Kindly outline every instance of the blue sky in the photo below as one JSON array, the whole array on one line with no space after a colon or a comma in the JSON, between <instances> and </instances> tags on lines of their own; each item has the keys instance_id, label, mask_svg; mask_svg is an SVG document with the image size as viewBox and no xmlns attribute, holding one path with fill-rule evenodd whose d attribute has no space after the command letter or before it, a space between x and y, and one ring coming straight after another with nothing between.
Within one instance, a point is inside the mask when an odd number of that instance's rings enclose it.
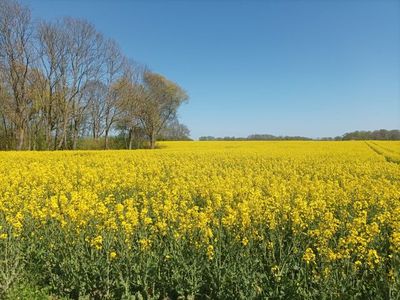
<instances>
[{"instance_id":1,"label":"blue sky","mask_svg":"<svg viewBox=\"0 0 400 300\"><path fill-rule=\"evenodd\" d=\"M400 129L400 1L343 1L302 1L178 0L151 1L105 0L22 0L32 8L34 18L53 19L67 15L87 19L107 36L115 39L128 57L147 65L154 71L163 74L183 87L189 94L190 100L179 112L181 121L188 126L194 138L204 135L225 136L245 136L255 133L268 133L278 135L300 135L313 137L332 136L355 130Z\"/></svg>"}]
</instances>

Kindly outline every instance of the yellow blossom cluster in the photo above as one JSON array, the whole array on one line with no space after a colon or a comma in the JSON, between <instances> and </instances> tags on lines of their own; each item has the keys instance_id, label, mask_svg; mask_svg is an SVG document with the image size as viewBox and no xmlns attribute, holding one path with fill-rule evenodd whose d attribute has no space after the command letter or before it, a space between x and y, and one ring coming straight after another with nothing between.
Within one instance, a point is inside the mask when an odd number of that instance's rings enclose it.
<instances>
[{"instance_id":1,"label":"yellow blossom cluster","mask_svg":"<svg viewBox=\"0 0 400 300\"><path fill-rule=\"evenodd\" d=\"M261 244L270 257L274 274L284 269L276 255L281 249L286 249L309 267L319 264L327 275L333 265L345 261L357 270L361 268L373 269L383 265L390 265L392 258L400 255L400 165L395 161L400 155L400 142L332 142L291 142L163 142L157 150L113 151L28 152L0 152L0 244L8 238L41 239L49 223L60 229L53 236L63 233L73 241L82 237L93 251L106 251L105 255L113 261L128 255L129 251L149 252L167 239L178 245L183 242L204 255L209 262L216 261L222 246L228 240L244 252ZM174 258L173 250L164 257Z\"/></svg>"}]
</instances>

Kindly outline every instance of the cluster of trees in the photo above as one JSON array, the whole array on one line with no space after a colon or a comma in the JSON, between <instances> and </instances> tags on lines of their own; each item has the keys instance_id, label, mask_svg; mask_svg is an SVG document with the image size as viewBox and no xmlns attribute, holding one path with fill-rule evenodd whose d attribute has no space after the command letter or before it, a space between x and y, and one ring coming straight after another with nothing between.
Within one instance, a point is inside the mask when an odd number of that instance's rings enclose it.
<instances>
[{"instance_id":1,"label":"cluster of trees","mask_svg":"<svg viewBox=\"0 0 400 300\"><path fill-rule=\"evenodd\" d=\"M300 136L277 136L266 134L255 134L248 136L248 138L246 139L253 140L311 140L311 138L304 137Z\"/></svg>"},{"instance_id":2,"label":"cluster of trees","mask_svg":"<svg viewBox=\"0 0 400 300\"><path fill-rule=\"evenodd\" d=\"M358 131L347 133L346 133L342 136L342 140L400 140L400 130L391 130L379 129L381 130L369 131Z\"/></svg>"},{"instance_id":3,"label":"cluster of trees","mask_svg":"<svg viewBox=\"0 0 400 300\"><path fill-rule=\"evenodd\" d=\"M344 140L342 141L351 140L400 140L400 130L393 130L379 129L381 130L369 131L358 131L350 132L346 133L341 136L331 137L325 137L318 139L320 140L324 140L328 141L333 140L339 141Z\"/></svg>"},{"instance_id":4,"label":"cluster of trees","mask_svg":"<svg viewBox=\"0 0 400 300\"><path fill-rule=\"evenodd\" d=\"M275 141L282 140L313 140L310 138L299 136L276 136L269 134L253 134L246 137L233 137L235 136L229 137L230 136L224 137L203 136L198 139L201 141L252 141L272 141L277 140Z\"/></svg>"},{"instance_id":5,"label":"cluster of trees","mask_svg":"<svg viewBox=\"0 0 400 300\"><path fill-rule=\"evenodd\" d=\"M175 83L128 59L114 40L106 38L91 24L84 20L67 17L53 22L42 21L33 23L29 8L24 6L13 0L0 0L0 149L46 149L50 150L65 149L76 149L79 138L90 137L95 140L101 140L104 144L104 148L108 148L110 137L118 135L125 138L127 147L131 148L135 140L145 139L151 148L155 147L156 139L162 135L167 138L171 136L176 139L189 136L189 132L186 127L177 121L177 108L188 99L186 92Z\"/></svg>"},{"instance_id":6,"label":"cluster of trees","mask_svg":"<svg viewBox=\"0 0 400 300\"><path fill-rule=\"evenodd\" d=\"M343 134L345 135L334 137L326 137L315 139L299 136L276 136L268 134L254 134L247 137L223 137L203 136L198 139L201 141L214 141L212 140L221 141L238 141L249 140L253 141L262 140L272 140L270 141L279 140L325 140L327 141L334 140L338 141L343 140L400 140L400 130L391 130L379 129L381 130L369 131L356 131Z\"/></svg>"}]
</instances>

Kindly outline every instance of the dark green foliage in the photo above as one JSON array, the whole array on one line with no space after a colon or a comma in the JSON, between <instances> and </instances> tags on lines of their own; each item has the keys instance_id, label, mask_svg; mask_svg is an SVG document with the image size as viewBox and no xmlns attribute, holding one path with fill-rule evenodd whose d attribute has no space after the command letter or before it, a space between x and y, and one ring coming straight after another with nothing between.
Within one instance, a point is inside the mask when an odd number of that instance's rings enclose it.
<instances>
[{"instance_id":1,"label":"dark green foliage","mask_svg":"<svg viewBox=\"0 0 400 300\"><path fill-rule=\"evenodd\" d=\"M391 130L379 129L381 130L369 131L357 131L346 133L342 136L330 137L326 137L314 139L308 137L298 136L276 136L269 134L254 134L247 137L234 137L236 136L228 137L230 136L224 137L202 136L198 139L201 141L225 141L244 141L248 140L255 141L268 141L291 140L324 140L329 141L334 140L338 141L339 140L400 140L400 130Z\"/></svg>"}]
</instances>

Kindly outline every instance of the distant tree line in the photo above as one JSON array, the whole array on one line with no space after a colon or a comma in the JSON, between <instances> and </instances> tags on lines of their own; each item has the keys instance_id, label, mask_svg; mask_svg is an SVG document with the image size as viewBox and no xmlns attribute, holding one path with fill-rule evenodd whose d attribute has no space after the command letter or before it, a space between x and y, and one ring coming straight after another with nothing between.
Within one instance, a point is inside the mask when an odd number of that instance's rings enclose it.
<instances>
[{"instance_id":1,"label":"distant tree line","mask_svg":"<svg viewBox=\"0 0 400 300\"><path fill-rule=\"evenodd\" d=\"M175 83L128 59L114 40L105 37L91 24L85 20L68 17L51 22L44 21L32 22L30 9L12 0L0 0L0 149L39 150L77 149L79 142L83 139L91 139L101 144L106 150L110 145L110 139L120 138L127 148L145 144L154 149L157 138L188 139L189 130L177 120L178 107L188 99L186 92Z\"/></svg>"},{"instance_id":2,"label":"distant tree line","mask_svg":"<svg viewBox=\"0 0 400 300\"><path fill-rule=\"evenodd\" d=\"M338 141L345 140L400 140L400 130L391 130L379 129L381 130L369 131L357 131L346 133L342 136L330 137L326 137L315 139L299 136L276 136L269 134L254 134L247 137L237 137L231 136L223 137L203 136L198 139L201 141L243 141L247 140L252 141L259 141L264 140L268 141L287 140L327 140L325 141L334 140Z\"/></svg>"},{"instance_id":3,"label":"distant tree line","mask_svg":"<svg viewBox=\"0 0 400 300\"><path fill-rule=\"evenodd\" d=\"M369 131L358 131L347 133L342 136L342 140L400 140L400 130L391 130L379 129L381 130Z\"/></svg>"},{"instance_id":4,"label":"distant tree line","mask_svg":"<svg viewBox=\"0 0 400 300\"><path fill-rule=\"evenodd\" d=\"M252 141L273 140L313 140L310 138L299 136L276 136L268 134L252 134L254 135L250 135L247 137L236 137L232 136L220 137L207 136L203 136L198 139L201 141L245 141L247 140Z\"/></svg>"}]
</instances>

